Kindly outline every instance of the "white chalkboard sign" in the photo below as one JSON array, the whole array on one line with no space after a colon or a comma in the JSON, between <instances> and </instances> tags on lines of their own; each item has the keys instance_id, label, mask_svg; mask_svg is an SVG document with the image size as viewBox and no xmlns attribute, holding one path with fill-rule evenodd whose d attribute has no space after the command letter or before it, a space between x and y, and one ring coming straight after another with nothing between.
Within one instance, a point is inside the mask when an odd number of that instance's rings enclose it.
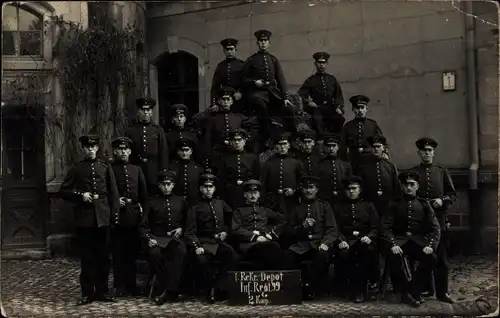
<instances>
[{"instance_id":1,"label":"white chalkboard sign","mask_svg":"<svg viewBox=\"0 0 500 318\"><path fill-rule=\"evenodd\" d=\"M245 305L263 306L272 305L277 305L298 304L302 303L301 272L298 270L293 270L289 271L233 271L229 272L228 283L228 304L232 306Z\"/></svg>"}]
</instances>

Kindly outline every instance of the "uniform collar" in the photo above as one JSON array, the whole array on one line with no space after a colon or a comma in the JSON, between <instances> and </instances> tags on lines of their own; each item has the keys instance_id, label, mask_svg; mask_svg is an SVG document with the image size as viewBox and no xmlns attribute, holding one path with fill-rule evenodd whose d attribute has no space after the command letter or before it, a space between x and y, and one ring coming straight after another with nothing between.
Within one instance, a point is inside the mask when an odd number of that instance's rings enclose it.
<instances>
[{"instance_id":1,"label":"uniform collar","mask_svg":"<svg viewBox=\"0 0 500 318\"><path fill-rule=\"evenodd\" d=\"M426 167L424 168L429 167L433 166L433 163L427 164L429 163L423 163L423 162L419 165L422 167Z\"/></svg>"},{"instance_id":2,"label":"uniform collar","mask_svg":"<svg viewBox=\"0 0 500 318\"><path fill-rule=\"evenodd\" d=\"M366 117L358 118L360 117L355 117L354 120L357 121L362 121L362 122L366 121L367 118Z\"/></svg>"},{"instance_id":3,"label":"uniform collar","mask_svg":"<svg viewBox=\"0 0 500 318\"><path fill-rule=\"evenodd\" d=\"M84 161L89 162L97 162L98 160L97 156L96 158L92 159L88 158L85 158Z\"/></svg>"}]
</instances>

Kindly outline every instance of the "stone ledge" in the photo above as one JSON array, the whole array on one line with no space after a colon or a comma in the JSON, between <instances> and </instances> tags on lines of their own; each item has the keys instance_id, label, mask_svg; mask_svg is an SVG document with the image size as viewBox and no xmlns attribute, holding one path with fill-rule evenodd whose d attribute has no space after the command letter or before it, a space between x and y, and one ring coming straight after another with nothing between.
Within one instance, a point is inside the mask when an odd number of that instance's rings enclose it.
<instances>
[{"instance_id":1,"label":"stone ledge","mask_svg":"<svg viewBox=\"0 0 500 318\"><path fill-rule=\"evenodd\" d=\"M62 255L66 256L75 255L77 251L75 240L75 235L67 233L60 234L52 234L47 237L47 249L52 257Z\"/></svg>"},{"instance_id":2,"label":"stone ledge","mask_svg":"<svg viewBox=\"0 0 500 318\"><path fill-rule=\"evenodd\" d=\"M2 260L42 260L50 258L50 254L48 250L40 249L11 249L13 250L2 251L1 256Z\"/></svg>"}]
</instances>

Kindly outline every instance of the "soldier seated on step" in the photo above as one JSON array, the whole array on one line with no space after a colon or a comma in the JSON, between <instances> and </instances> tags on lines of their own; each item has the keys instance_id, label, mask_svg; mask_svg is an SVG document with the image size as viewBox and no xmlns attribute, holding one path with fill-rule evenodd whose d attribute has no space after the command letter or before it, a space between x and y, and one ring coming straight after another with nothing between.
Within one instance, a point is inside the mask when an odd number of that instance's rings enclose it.
<instances>
[{"instance_id":1,"label":"soldier seated on step","mask_svg":"<svg viewBox=\"0 0 500 318\"><path fill-rule=\"evenodd\" d=\"M440 236L440 228L433 209L428 200L416 197L419 186L419 174L415 172L404 172L399 174L399 178L402 185L404 194L400 199L390 202L385 215L382 219L382 227L381 238L384 244L384 249L387 256L387 263L393 274L393 282L396 290L402 294L402 302L418 308L423 301L420 294L423 290L426 280L437 264L436 252ZM419 261L419 265L414 275L404 270L405 258L412 259Z\"/></svg>"},{"instance_id":2,"label":"soldier seated on step","mask_svg":"<svg viewBox=\"0 0 500 318\"><path fill-rule=\"evenodd\" d=\"M231 208L222 200L214 198L215 188L217 177L211 174L203 174L200 178L200 186L201 198L198 203L191 207L189 210L186 223L186 240L189 245L196 255L195 265L202 277L202 287L207 293L207 299L210 304L218 300L222 300L226 297L225 293L227 286L227 271L233 268L237 259L237 255L233 248L226 242L228 235L229 229L224 223L224 216L228 214L233 214Z\"/></svg>"},{"instance_id":3,"label":"soldier seated on step","mask_svg":"<svg viewBox=\"0 0 500 318\"><path fill-rule=\"evenodd\" d=\"M156 274L161 286L161 293L153 299L156 304L161 305L166 301L172 302L178 299L180 282L182 275L184 262L186 254L186 248L185 243L182 239L185 222L188 206L186 200L179 196L174 195L172 191L175 185L176 176L174 171L162 171L158 173L158 186L161 193L154 197L150 198L147 207L146 212L140 227L141 236L148 243L148 254L150 265L154 273Z\"/></svg>"},{"instance_id":4,"label":"soldier seated on step","mask_svg":"<svg viewBox=\"0 0 500 318\"><path fill-rule=\"evenodd\" d=\"M284 224L285 219L282 215L262 206L259 204L261 183L257 180L252 179L243 183L243 195L245 200L245 204L234 211L232 223L232 235L239 250L242 254L240 259L252 262L255 266L254 270L279 270L285 268L283 252L278 241L280 230Z\"/></svg>"}]
</instances>

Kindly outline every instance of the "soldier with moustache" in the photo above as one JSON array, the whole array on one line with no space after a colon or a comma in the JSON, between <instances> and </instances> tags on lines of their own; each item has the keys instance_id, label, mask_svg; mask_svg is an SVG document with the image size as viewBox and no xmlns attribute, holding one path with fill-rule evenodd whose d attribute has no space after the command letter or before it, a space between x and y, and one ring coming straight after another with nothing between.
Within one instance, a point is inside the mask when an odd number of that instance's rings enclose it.
<instances>
[{"instance_id":1,"label":"soldier with moustache","mask_svg":"<svg viewBox=\"0 0 500 318\"><path fill-rule=\"evenodd\" d=\"M187 202L183 198L173 194L173 190L176 178L175 172L171 171L162 171L158 173L158 185L160 192L158 195L150 198L147 207L146 213L140 228L142 238L147 242L149 263L153 271L157 276L161 285L161 293L154 297L154 301L157 305L161 305L165 302L172 302L178 300L180 281L183 273L183 269L187 252L186 246L183 240L183 230L185 226L188 208Z\"/></svg>"},{"instance_id":2,"label":"soldier with moustache","mask_svg":"<svg viewBox=\"0 0 500 318\"><path fill-rule=\"evenodd\" d=\"M138 228L143 216L143 209L146 208L146 202L148 198L147 187L144 175L141 169L137 166L130 164L129 159L131 152L132 142L129 138L123 137L118 137L112 141L114 160L111 166L114 173L119 194L120 211L118 217L118 224L114 226L111 232L112 236L113 268L114 286L116 289L116 296L138 295L136 280L136 266L135 262L139 246L139 235Z\"/></svg>"},{"instance_id":3,"label":"soldier with moustache","mask_svg":"<svg viewBox=\"0 0 500 318\"><path fill-rule=\"evenodd\" d=\"M194 140L187 136L177 140L175 147L177 151L177 159L171 163L170 170L174 171L176 174L175 186L173 191L175 195L179 196L185 199L190 207L193 205L199 200L199 178L204 173L204 169L193 160L193 151L196 147L196 144Z\"/></svg>"},{"instance_id":4,"label":"soldier with moustache","mask_svg":"<svg viewBox=\"0 0 500 318\"><path fill-rule=\"evenodd\" d=\"M317 198L319 178L315 176L305 176L301 178L301 190L302 198L301 203L292 210L288 224L292 231L294 242L285 252L285 264L289 264L294 268L301 268L301 261L312 260L312 265L305 271L305 278L304 295L306 299L311 299L320 294L324 287L323 283L327 278L331 255L334 244L338 237L338 231L333 211L329 203Z\"/></svg>"},{"instance_id":5,"label":"soldier with moustache","mask_svg":"<svg viewBox=\"0 0 500 318\"><path fill-rule=\"evenodd\" d=\"M200 187L201 197L199 202L190 208L186 224L186 240L188 245L193 249L196 256L196 263L202 276L203 289L207 291L207 300L210 304L226 298L227 283L227 272L235 266L237 255L233 248L226 242L228 235L229 228L224 224L225 216L232 215L232 209L222 200L214 198L214 194L216 187L217 177L211 174L203 174L200 180Z\"/></svg>"},{"instance_id":6,"label":"soldier with moustache","mask_svg":"<svg viewBox=\"0 0 500 318\"><path fill-rule=\"evenodd\" d=\"M126 131L126 137L132 140L132 154L130 160L132 164L137 165L142 169L145 176L148 188L148 193L151 195L157 192L156 180L158 172L168 169L169 162L168 153L169 155L168 146L164 131L161 127L152 122L153 109L157 103L154 99L146 98L140 98L135 101L138 108L138 123L131 125Z\"/></svg>"},{"instance_id":7,"label":"soldier with moustache","mask_svg":"<svg viewBox=\"0 0 500 318\"><path fill-rule=\"evenodd\" d=\"M441 230L441 234L439 244L437 248L437 265L434 272L435 291L432 286L432 278L428 279L429 282L424 296L433 296L435 292L436 298L441 301L453 304L453 300L449 294L448 285L448 262L447 257L448 235L449 222L447 216L447 211L451 205L455 202L457 197L456 192L451 176L446 168L434 163L435 151L438 145L437 141L429 137L425 137L417 140L416 145L418 149L418 153L421 159L421 164L411 169L413 171L418 173L420 177L420 186L418 192L419 197L429 200L436 214Z\"/></svg>"},{"instance_id":8,"label":"soldier with moustache","mask_svg":"<svg viewBox=\"0 0 500 318\"><path fill-rule=\"evenodd\" d=\"M285 268L283 252L278 241L280 230L283 226L285 221L281 214L264 207L259 204L261 183L258 180L252 179L244 182L242 186L245 200L244 205L234 210L232 222L232 235L238 245L241 258L253 262L255 266L254 270L279 270Z\"/></svg>"},{"instance_id":9,"label":"soldier with moustache","mask_svg":"<svg viewBox=\"0 0 500 318\"><path fill-rule=\"evenodd\" d=\"M362 160L358 169L358 175L364 179L364 187L363 196L366 201L372 202L375 206L380 217L384 215L387 206L391 200L395 200L401 196L401 186L398 177L398 171L395 165L389 161L385 155L387 147L387 141L385 137L381 135L368 137L367 142L372 151L372 155L366 155Z\"/></svg>"},{"instance_id":10,"label":"soldier with moustache","mask_svg":"<svg viewBox=\"0 0 500 318\"><path fill-rule=\"evenodd\" d=\"M267 30L258 30L254 34L257 40L258 52L253 54L245 61L242 71L242 80L246 105L245 112L255 113L259 120L259 128L260 136L259 141L263 151L268 139L271 137L272 126L270 118L274 116L283 117L288 127L284 129L293 131L296 125L294 119L293 112L289 98L288 85L284 76L283 70L279 61L276 57L268 52L270 42L271 32Z\"/></svg>"},{"instance_id":11,"label":"soldier with moustache","mask_svg":"<svg viewBox=\"0 0 500 318\"><path fill-rule=\"evenodd\" d=\"M188 138L194 140L196 145L198 144L198 139L196 133L186 128L186 118L188 114L188 109L186 105L180 104L175 104L170 107L171 113L171 128L167 131L166 136L169 152L169 161L171 162L178 158L177 153L178 148L176 147L179 139ZM193 148L193 158L197 158L198 154Z\"/></svg>"},{"instance_id":12,"label":"soldier with moustache","mask_svg":"<svg viewBox=\"0 0 500 318\"><path fill-rule=\"evenodd\" d=\"M294 157L299 160L302 164L304 168L304 174L309 175L319 176L319 164L321 157L315 147L316 138L316 134L313 130L307 129L305 130L301 130L297 132L297 137L299 144L299 150L294 153Z\"/></svg>"},{"instance_id":13,"label":"soldier with moustache","mask_svg":"<svg viewBox=\"0 0 500 318\"><path fill-rule=\"evenodd\" d=\"M240 100L242 99L241 86L242 83L241 78L241 72L243 67L244 61L236 57L238 40L232 38L228 38L220 41L224 54L226 58L218 64L214 72L211 89L211 97L212 105L215 105L220 94L220 89L223 87L230 87L235 90L233 111L238 112L243 112L242 106Z\"/></svg>"},{"instance_id":14,"label":"soldier with moustache","mask_svg":"<svg viewBox=\"0 0 500 318\"><path fill-rule=\"evenodd\" d=\"M229 87L224 87L220 89L221 94L219 98L219 110L211 115L207 120L204 139L205 157L211 161L207 167L216 168L217 164L216 160L219 156L228 152L229 148L229 134L231 130L241 128L246 128L248 124L248 118L240 113L234 113L230 111L233 104L233 96L235 92L233 88Z\"/></svg>"},{"instance_id":15,"label":"soldier with moustache","mask_svg":"<svg viewBox=\"0 0 500 318\"><path fill-rule=\"evenodd\" d=\"M340 202L344 197L344 193L342 183L342 179L352 175L352 169L350 163L343 160L338 157L338 153L340 140L340 136L337 134L329 134L324 137L324 146L325 156L320 160L319 164L320 188L319 197L333 205Z\"/></svg>"},{"instance_id":16,"label":"soldier with moustache","mask_svg":"<svg viewBox=\"0 0 500 318\"><path fill-rule=\"evenodd\" d=\"M259 179L261 174L260 160L256 154L245 152L245 145L249 134L243 129L235 129L230 132L229 136L231 151L226 155L221 158L217 173L220 183L219 189L226 203L233 209L243 205L245 201L243 187L243 182L250 179ZM230 222L225 224L231 224Z\"/></svg>"},{"instance_id":17,"label":"soldier with moustache","mask_svg":"<svg viewBox=\"0 0 500 318\"><path fill-rule=\"evenodd\" d=\"M264 196L264 205L269 208L282 214L288 221L291 210L298 204L298 197L296 192L299 188L301 178L305 175L304 168L301 162L293 157L289 152L290 146L290 134L285 132L280 134L276 141L276 148L277 152L263 165L261 178L262 186L262 192Z\"/></svg>"},{"instance_id":18,"label":"soldier with moustache","mask_svg":"<svg viewBox=\"0 0 500 318\"><path fill-rule=\"evenodd\" d=\"M80 276L81 296L76 305L84 305L96 301L110 302L114 300L107 295L108 290L109 257L107 238L109 227L117 224L120 206L119 195L114 174L110 164L97 158L98 145L100 138L95 135L86 135L79 138L86 158L74 165L67 173L60 188L59 194L64 199L74 203L74 209L77 238L80 246L81 269Z\"/></svg>"},{"instance_id":19,"label":"soldier with moustache","mask_svg":"<svg viewBox=\"0 0 500 318\"><path fill-rule=\"evenodd\" d=\"M403 197L390 203L382 220L381 238L384 244L384 249L387 256L387 263L393 275L394 285L397 291L402 293L402 302L418 308L423 301L420 294L423 290L425 282L436 265L436 249L439 243L440 233L440 227L430 203L425 199L417 197L420 179L419 174L415 172L403 172L398 175L403 188ZM407 262L408 259L419 261L419 266L413 276Z\"/></svg>"},{"instance_id":20,"label":"soldier with moustache","mask_svg":"<svg viewBox=\"0 0 500 318\"><path fill-rule=\"evenodd\" d=\"M341 133L341 141L339 153L340 158L350 162L355 175L362 157L367 154L371 154L371 150L366 143L367 138L377 135L383 135L382 131L378 124L375 120L366 117L369 97L362 95L354 95L349 100L352 105L352 110L355 116L353 120L347 122L343 127Z\"/></svg>"},{"instance_id":21,"label":"soldier with moustache","mask_svg":"<svg viewBox=\"0 0 500 318\"><path fill-rule=\"evenodd\" d=\"M306 79L298 92L302 99L305 106L305 110L312 115L315 127L320 139L327 133L335 133L340 134L342 128L345 121L344 112L344 100L341 87L336 77L325 72L328 66L329 53L323 52L318 52L313 54L314 64L316 68L317 72Z\"/></svg>"},{"instance_id":22,"label":"soldier with moustache","mask_svg":"<svg viewBox=\"0 0 500 318\"><path fill-rule=\"evenodd\" d=\"M377 239L379 234L380 220L374 205L361 199L362 179L357 176L350 176L342 179L342 182L346 197L344 201L334 205L335 217L339 231L338 239L335 248L338 258L336 265L338 270L337 275L347 278L344 282L349 292L349 297L357 303L361 303L365 301L365 293L368 282L378 282L379 276Z\"/></svg>"}]
</instances>

